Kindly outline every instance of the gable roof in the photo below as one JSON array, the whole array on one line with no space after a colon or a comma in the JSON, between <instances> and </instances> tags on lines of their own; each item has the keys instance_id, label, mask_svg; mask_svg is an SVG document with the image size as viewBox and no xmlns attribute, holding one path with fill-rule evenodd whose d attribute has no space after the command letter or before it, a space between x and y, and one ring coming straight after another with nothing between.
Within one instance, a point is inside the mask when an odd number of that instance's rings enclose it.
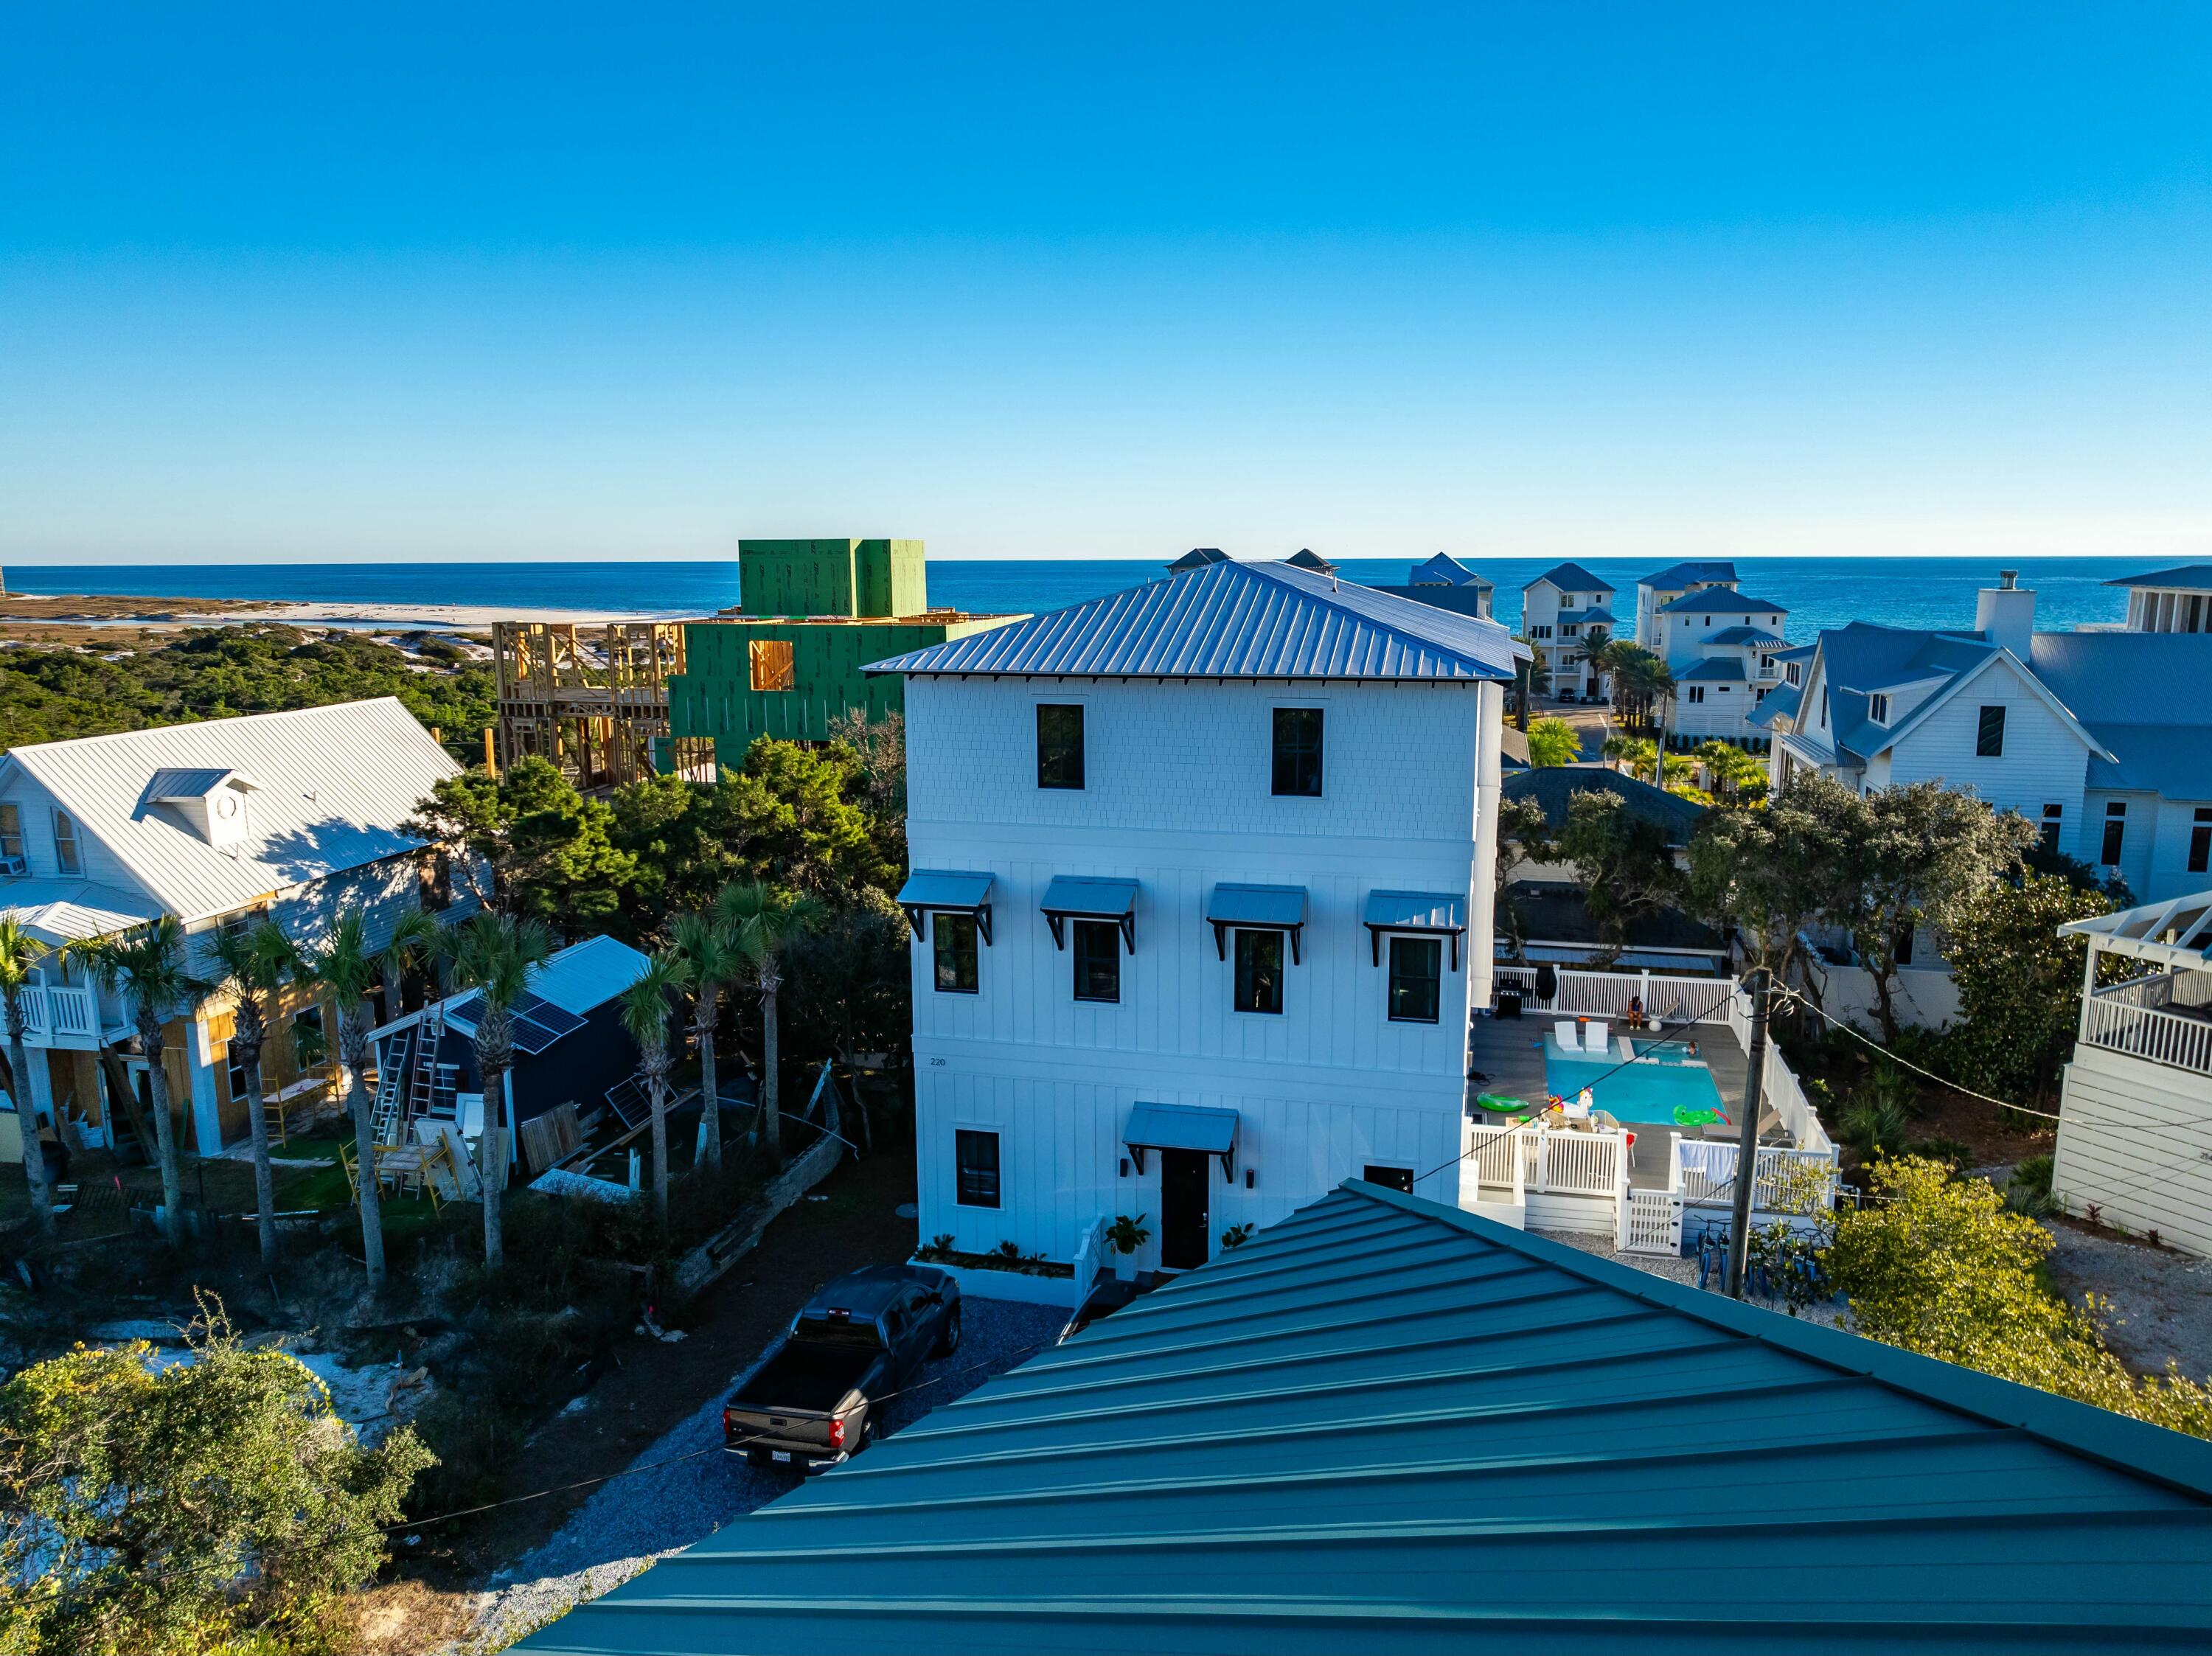
<instances>
[{"instance_id":1,"label":"gable roof","mask_svg":"<svg viewBox=\"0 0 2212 1656\"><path fill-rule=\"evenodd\" d=\"M1679 682L1747 682L1747 676L1742 662L1735 657L1705 658L1674 676Z\"/></svg>"},{"instance_id":2,"label":"gable roof","mask_svg":"<svg viewBox=\"0 0 2212 1656\"><path fill-rule=\"evenodd\" d=\"M2152 587L2212 591L2212 564L2193 564L2106 581L2106 585L2124 587Z\"/></svg>"},{"instance_id":3,"label":"gable roof","mask_svg":"<svg viewBox=\"0 0 2212 1656\"><path fill-rule=\"evenodd\" d=\"M0 764L17 767L50 791L84 834L106 848L161 910L188 921L231 911L298 884L420 848L401 828L434 782L461 769L395 698L386 698L15 747ZM173 808L158 804L149 789L191 787L209 777L252 780L248 831L243 842L221 849L206 842ZM13 904L15 886L0 883L0 905Z\"/></svg>"},{"instance_id":4,"label":"gable roof","mask_svg":"<svg viewBox=\"0 0 2212 1656\"><path fill-rule=\"evenodd\" d=\"M1655 590L1669 590L1700 583L1723 583L1732 585L1739 579L1733 562L1725 561L1691 561L1680 562L1642 578L1638 585Z\"/></svg>"},{"instance_id":5,"label":"gable roof","mask_svg":"<svg viewBox=\"0 0 2212 1656\"><path fill-rule=\"evenodd\" d=\"M908 675L1507 681L1528 652L1502 625L1288 566L1232 560L870 664L863 671Z\"/></svg>"},{"instance_id":6,"label":"gable roof","mask_svg":"<svg viewBox=\"0 0 2212 1656\"><path fill-rule=\"evenodd\" d=\"M1602 623L1613 623L1615 618L1609 609L1601 605L1582 610L1560 611L1556 618L1559 624Z\"/></svg>"},{"instance_id":7,"label":"gable roof","mask_svg":"<svg viewBox=\"0 0 2212 1656\"><path fill-rule=\"evenodd\" d=\"M2212 800L2212 634L2106 631L2035 634L2031 642L2031 664L2037 676L2081 721L2109 756L2093 755L2087 776L2090 788L2154 792L2174 800Z\"/></svg>"},{"instance_id":8,"label":"gable roof","mask_svg":"<svg viewBox=\"0 0 2212 1656\"><path fill-rule=\"evenodd\" d=\"M1670 1281L1446 1206L1354 1181L1185 1275L522 1641L515 1648L588 1656L799 1651L912 1656L957 1652L1414 1653L1892 1651L2185 1647L2212 1635L2212 1445Z\"/></svg>"},{"instance_id":9,"label":"gable roof","mask_svg":"<svg viewBox=\"0 0 2212 1656\"><path fill-rule=\"evenodd\" d=\"M1616 590L1612 583L1602 580L1577 563L1570 561L1558 565L1525 584L1523 590L1547 582L1563 592L1587 589L1610 594Z\"/></svg>"},{"instance_id":10,"label":"gable roof","mask_svg":"<svg viewBox=\"0 0 2212 1656\"><path fill-rule=\"evenodd\" d=\"M1310 549L1302 549L1282 561L1285 565L1322 574L1328 574L1335 572L1336 565Z\"/></svg>"},{"instance_id":11,"label":"gable roof","mask_svg":"<svg viewBox=\"0 0 2212 1656\"><path fill-rule=\"evenodd\" d=\"M1762 597L1750 597L1732 590L1703 589L1686 593L1658 607L1655 613L1665 614L1678 611L1709 610L1717 614L1738 611L1789 614L1788 606Z\"/></svg>"},{"instance_id":12,"label":"gable roof","mask_svg":"<svg viewBox=\"0 0 2212 1656\"><path fill-rule=\"evenodd\" d=\"M1172 573L1179 573L1228 561L1226 553L1218 549L1208 548L1198 548L1191 549L1165 567Z\"/></svg>"},{"instance_id":13,"label":"gable roof","mask_svg":"<svg viewBox=\"0 0 2212 1656\"><path fill-rule=\"evenodd\" d=\"M1505 777L1501 788L1502 798L1532 800L1540 805L1552 830L1557 833L1567 825L1571 797L1579 793L1607 793L1620 798L1631 815L1657 823L1668 832L1670 844L1686 845L1705 811L1704 806L1620 772L1598 766L1542 767Z\"/></svg>"},{"instance_id":14,"label":"gable roof","mask_svg":"<svg viewBox=\"0 0 2212 1656\"><path fill-rule=\"evenodd\" d=\"M1478 586L1488 590L1493 584L1446 554L1439 552L1412 569L1408 584L1416 585L1432 585Z\"/></svg>"}]
</instances>

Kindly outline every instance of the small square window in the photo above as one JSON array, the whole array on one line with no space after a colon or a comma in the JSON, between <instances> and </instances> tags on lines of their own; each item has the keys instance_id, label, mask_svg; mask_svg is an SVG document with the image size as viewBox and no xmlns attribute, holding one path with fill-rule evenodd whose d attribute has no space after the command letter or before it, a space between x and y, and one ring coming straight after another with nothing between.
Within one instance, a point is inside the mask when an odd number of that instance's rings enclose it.
<instances>
[{"instance_id":1,"label":"small square window","mask_svg":"<svg viewBox=\"0 0 2212 1656\"><path fill-rule=\"evenodd\" d=\"M995 1132L962 1129L956 1131L957 1204L963 1206L994 1209L1001 1207L1000 1136Z\"/></svg>"},{"instance_id":2,"label":"small square window","mask_svg":"<svg viewBox=\"0 0 2212 1656\"><path fill-rule=\"evenodd\" d=\"M2002 705L1980 707L1978 717L1976 756L1995 757L2002 755L2007 710Z\"/></svg>"},{"instance_id":3,"label":"small square window","mask_svg":"<svg viewBox=\"0 0 2212 1656\"><path fill-rule=\"evenodd\" d=\"M1041 789L1082 790L1085 786L1085 708L1079 704L1039 704L1036 708L1037 784Z\"/></svg>"},{"instance_id":4,"label":"small square window","mask_svg":"<svg viewBox=\"0 0 2212 1656\"><path fill-rule=\"evenodd\" d=\"M1322 709L1314 708L1280 707L1273 709L1273 793L1277 796L1319 797L1322 792Z\"/></svg>"},{"instance_id":5,"label":"small square window","mask_svg":"<svg viewBox=\"0 0 2212 1656\"><path fill-rule=\"evenodd\" d=\"M1237 930L1235 934L1234 1010L1242 1012L1279 1015L1283 1010L1283 976L1284 933L1270 930Z\"/></svg>"},{"instance_id":6,"label":"small square window","mask_svg":"<svg viewBox=\"0 0 2212 1656\"><path fill-rule=\"evenodd\" d=\"M62 875L79 876L82 871L76 831L73 820L64 811L56 809L52 815L53 834L58 867Z\"/></svg>"},{"instance_id":7,"label":"small square window","mask_svg":"<svg viewBox=\"0 0 2212 1656\"><path fill-rule=\"evenodd\" d=\"M1433 1023L1439 1022L1442 940L1433 937L1395 937L1389 941L1389 1018L1392 1021Z\"/></svg>"},{"instance_id":8,"label":"small square window","mask_svg":"<svg viewBox=\"0 0 2212 1656\"><path fill-rule=\"evenodd\" d=\"M755 692L779 692L793 690L795 684L794 646L791 640L760 640L749 643L750 687Z\"/></svg>"},{"instance_id":9,"label":"small square window","mask_svg":"<svg viewBox=\"0 0 2212 1656\"><path fill-rule=\"evenodd\" d=\"M939 992L975 994L979 988L978 927L975 914L940 911L931 917L933 938L935 989Z\"/></svg>"},{"instance_id":10,"label":"small square window","mask_svg":"<svg viewBox=\"0 0 2212 1656\"><path fill-rule=\"evenodd\" d=\"M1119 1003L1121 937L1119 926L1111 921L1073 920L1073 995L1078 1000Z\"/></svg>"}]
</instances>

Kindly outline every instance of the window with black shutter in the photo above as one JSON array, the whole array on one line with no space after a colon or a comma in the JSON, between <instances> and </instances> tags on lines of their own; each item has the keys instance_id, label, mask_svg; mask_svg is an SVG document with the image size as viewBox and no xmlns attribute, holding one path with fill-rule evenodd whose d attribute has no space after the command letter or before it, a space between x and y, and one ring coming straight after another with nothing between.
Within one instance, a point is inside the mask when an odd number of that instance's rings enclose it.
<instances>
[{"instance_id":1,"label":"window with black shutter","mask_svg":"<svg viewBox=\"0 0 2212 1656\"><path fill-rule=\"evenodd\" d=\"M1980 707L1978 726L1977 756L1996 757L2002 755L2007 709L2003 705Z\"/></svg>"}]
</instances>

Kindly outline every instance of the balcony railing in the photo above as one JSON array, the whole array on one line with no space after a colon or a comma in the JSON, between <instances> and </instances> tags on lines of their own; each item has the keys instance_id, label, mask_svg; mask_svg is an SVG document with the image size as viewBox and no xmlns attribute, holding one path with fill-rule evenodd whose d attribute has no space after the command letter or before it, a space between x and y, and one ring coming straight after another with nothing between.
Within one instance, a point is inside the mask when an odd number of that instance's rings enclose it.
<instances>
[{"instance_id":1,"label":"balcony railing","mask_svg":"<svg viewBox=\"0 0 2212 1656\"><path fill-rule=\"evenodd\" d=\"M2148 1003L2171 993L2171 979L2151 977L2097 992L2085 1002L2079 1038L2081 1043L2201 1074L2212 1075L2212 1022L2202 1010L2177 1012Z\"/></svg>"},{"instance_id":2,"label":"balcony railing","mask_svg":"<svg viewBox=\"0 0 2212 1656\"><path fill-rule=\"evenodd\" d=\"M91 990L81 986L33 985L23 990L27 1040L51 1046L58 1041L95 1041L98 1032L97 1006Z\"/></svg>"}]
</instances>

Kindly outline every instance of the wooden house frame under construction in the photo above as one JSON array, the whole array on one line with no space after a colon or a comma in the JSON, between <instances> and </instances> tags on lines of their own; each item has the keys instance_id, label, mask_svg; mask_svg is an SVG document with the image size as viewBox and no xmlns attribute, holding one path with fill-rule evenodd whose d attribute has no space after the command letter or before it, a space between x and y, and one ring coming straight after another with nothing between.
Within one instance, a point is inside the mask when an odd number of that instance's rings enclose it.
<instances>
[{"instance_id":1,"label":"wooden house frame under construction","mask_svg":"<svg viewBox=\"0 0 2212 1656\"><path fill-rule=\"evenodd\" d=\"M534 622L498 622L492 628L499 718L496 761L502 768L531 754L549 759L580 790L617 787L672 767L689 775L712 763L711 744L676 741L670 733L667 680L685 670L685 631L682 622L619 622L594 626Z\"/></svg>"}]
</instances>

